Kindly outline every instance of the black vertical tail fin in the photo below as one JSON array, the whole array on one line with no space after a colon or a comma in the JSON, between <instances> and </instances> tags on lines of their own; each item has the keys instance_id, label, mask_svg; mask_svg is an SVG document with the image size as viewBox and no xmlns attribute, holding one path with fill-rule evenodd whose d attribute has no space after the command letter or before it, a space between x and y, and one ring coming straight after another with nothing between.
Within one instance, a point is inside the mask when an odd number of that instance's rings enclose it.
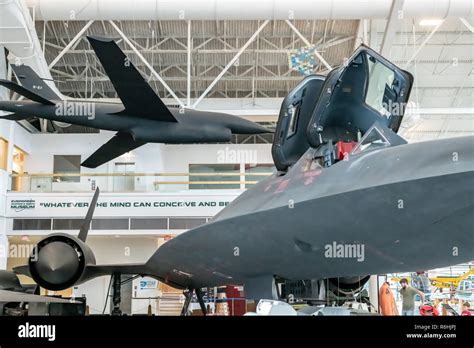
<instances>
[{"instance_id":1,"label":"black vertical tail fin","mask_svg":"<svg viewBox=\"0 0 474 348\"><path fill-rule=\"evenodd\" d=\"M114 40L108 38L88 37L89 42L107 74L125 108L124 113L131 115L138 115L141 117L164 122L178 122L173 114L158 96L127 56L123 52Z\"/></svg>"},{"instance_id":2,"label":"black vertical tail fin","mask_svg":"<svg viewBox=\"0 0 474 348\"><path fill-rule=\"evenodd\" d=\"M92 200L89 206L89 208L81 226L78 237L81 241L86 242L92 219L97 202L100 192L99 188L97 187Z\"/></svg>"},{"instance_id":3,"label":"black vertical tail fin","mask_svg":"<svg viewBox=\"0 0 474 348\"><path fill-rule=\"evenodd\" d=\"M34 92L43 98L49 100L58 100L62 99L45 81L45 80L37 75L30 66L24 65L18 65L12 64L11 66L17 78L19 83L24 87Z\"/></svg>"}]
</instances>

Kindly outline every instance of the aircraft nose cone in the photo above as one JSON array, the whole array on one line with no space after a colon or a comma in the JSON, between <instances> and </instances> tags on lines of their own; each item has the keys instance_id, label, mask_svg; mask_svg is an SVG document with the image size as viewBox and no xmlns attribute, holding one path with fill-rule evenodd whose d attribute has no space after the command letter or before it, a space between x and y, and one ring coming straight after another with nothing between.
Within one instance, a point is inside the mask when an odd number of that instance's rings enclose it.
<instances>
[{"instance_id":1,"label":"aircraft nose cone","mask_svg":"<svg viewBox=\"0 0 474 348\"><path fill-rule=\"evenodd\" d=\"M70 245L62 242L51 242L40 249L36 265L36 269L41 278L51 284L61 284L66 282L75 275L79 267L79 261L77 253Z\"/></svg>"},{"instance_id":2,"label":"aircraft nose cone","mask_svg":"<svg viewBox=\"0 0 474 348\"><path fill-rule=\"evenodd\" d=\"M255 134L266 133L273 133L273 131L269 129L264 126L257 123L254 123L254 128Z\"/></svg>"}]
</instances>

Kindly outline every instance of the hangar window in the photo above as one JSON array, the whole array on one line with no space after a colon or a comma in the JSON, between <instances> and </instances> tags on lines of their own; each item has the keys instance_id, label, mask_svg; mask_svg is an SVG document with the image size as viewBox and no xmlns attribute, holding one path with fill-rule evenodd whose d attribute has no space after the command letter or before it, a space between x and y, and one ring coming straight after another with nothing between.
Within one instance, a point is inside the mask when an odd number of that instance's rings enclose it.
<instances>
[{"instance_id":1,"label":"hangar window","mask_svg":"<svg viewBox=\"0 0 474 348\"><path fill-rule=\"evenodd\" d=\"M277 168L272 164L258 164L254 165L250 164L245 164L245 183L246 181L245 187L247 188L251 187L256 183L263 179L267 178L269 173L275 173Z\"/></svg>"},{"instance_id":2,"label":"hangar window","mask_svg":"<svg viewBox=\"0 0 474 348\"><path fill-rule=\"evenodd\" d=\"M189 164L189 173L194 174L189 176L189 189L240 189L240 164ZM228 151L222 151L221 158L218 158L219 161L226 162L233 162L231 161L242 162L239 160L241 155L246 155L234 150L230 150Z\"/></svg>"},{"instance_id":3,"label":"hangar window","mask_svg":"<svg viewBox=\"0 0 474 348\"><path fill-rule=\"evenodd\" d=\"M169 229L172 229L185 230L197 227L206 223L206 218L170 218L169 221Z\"/></svg>"},{"instance_id":4,"label":"hangar window","mask_svg":"<svg viewBox=\"0 0 474 348\"><path fill-rule=\"evenodd\" d=\"M129 219L120 219L114 218L116 219L93 219L92 222L92 230L128 230L129 228Z\"/></svg>"},{"instance_id":5,"label":"hangar window","mask_svg":"<svg viewBox=\"0 0 474 348\"><path fill-rule=\"evenodd\" d=\"M81 227L84 220L82 219L53 219L53 230L79 230Z\"/></svg>"},{"instance_id":6,"label":"hangar window","mask_svg":"<svg viewBox=\"0 0 474 348\"><path fill-rule=\"evenodd\" d=\"M54 163L53 170L54 174L68 174L64 176L55 176L55 181L60 182L80 182L80 176L75 176L70 174L80 174L81 160L81 155L54 155Z\"/></svg>"},{"instance_id":7,"label":"hangar window","mask_svg":"<svg viewBox=\"0 0 474 348\"><path fill-rule=\"evenodd\" d=\"M132 230L157 230L168 229L168 223L166 218L132 218L130 224Z\"/></svg>"},{"instance_id":8,"label":"hangar window","mask_svg":"<svg viewBox=\"0 0 474 348\"><path fill-rule=\"evenodd\" d=\"M13 222L13 230L21 230L25 231L28 230L51 230L51 219L14 219Z\"/></svg>"}]
</instances>

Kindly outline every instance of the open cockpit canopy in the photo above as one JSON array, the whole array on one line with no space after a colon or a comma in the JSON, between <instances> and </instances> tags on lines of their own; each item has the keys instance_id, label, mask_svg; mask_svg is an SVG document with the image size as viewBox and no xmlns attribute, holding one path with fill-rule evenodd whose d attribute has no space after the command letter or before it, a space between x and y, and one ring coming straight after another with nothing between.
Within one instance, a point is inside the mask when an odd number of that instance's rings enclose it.
<instances>
[{"instance_id":1,"label":"open cockpit canopy","mask_svg":"<svg viewBox=\"0 0 474 348\"><path fill-rule=\"evenodd\" d=\"M364 144L355 145L365 136L372 149L378 146L399 144L404 142L396 134L402 121L414 78L410 73L399 68L366 46L361 45L343 65L330 71L326 77L319 75L311 75L302 80L288 95L282 103L272 150L273 159L278 170L284 170L296 162L309 147L317 148L331 144L340 148L336 151L348 150L354 154L364 148ZM393 138L388 142L383 142L381 135L380 143L370 141L381 132L385 133L385 137ZM372 134L366 134L370 129Z\"/></svg>"}]
</instances>

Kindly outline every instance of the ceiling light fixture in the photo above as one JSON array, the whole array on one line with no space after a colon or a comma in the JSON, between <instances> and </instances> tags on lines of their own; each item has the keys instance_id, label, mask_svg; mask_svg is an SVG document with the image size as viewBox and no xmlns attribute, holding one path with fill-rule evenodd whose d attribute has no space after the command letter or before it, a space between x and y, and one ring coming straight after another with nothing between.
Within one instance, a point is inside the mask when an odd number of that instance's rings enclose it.
<instances>
[{"instance_id":1,"label":"ceiling light fixture","mask_svg":"<svg viewBox=\"0 0 474 348\"><path fill-rule=\"evenodd\" d=\"M443 21L443 19L435 19L431 18L433 19L424 19L420 20L419 25L422 26L436 26L442 23Z\"/></svg>"}]
</instances>

